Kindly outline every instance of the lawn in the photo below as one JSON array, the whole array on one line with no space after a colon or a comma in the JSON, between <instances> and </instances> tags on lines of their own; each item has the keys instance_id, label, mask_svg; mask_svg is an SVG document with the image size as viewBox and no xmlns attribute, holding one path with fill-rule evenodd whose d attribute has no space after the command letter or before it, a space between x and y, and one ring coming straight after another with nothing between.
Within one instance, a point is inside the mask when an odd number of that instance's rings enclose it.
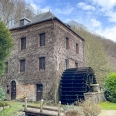
<instances>
[{"instance_id":1,"label":"lawn","mask_svg":"<svg viewBox=\"0 0 116 116\"><path fill-rule=\"evenodd\" d=\"M104 101L106 102L102 102L99 104L103 110L116 110L116 103L111 103L113 102Z\"/></svg>"},{"instance_id":2,"label":"lawn","mask_svg":"<svg viewBox=\"0 0 116 116\"><path fill-rule=\"evenodd\" d=\"M10 104L11 107L7 109L4 109L4 110L0 112L0 116L18 116L16 115L18 111L23 110L24 110L24 107L21 105L24 105L24 102L20 102L10 101L5 101L9 104ZM40 106L40 103L28 103L28 105L36 106Z\"/></svg>"}]
</instances>

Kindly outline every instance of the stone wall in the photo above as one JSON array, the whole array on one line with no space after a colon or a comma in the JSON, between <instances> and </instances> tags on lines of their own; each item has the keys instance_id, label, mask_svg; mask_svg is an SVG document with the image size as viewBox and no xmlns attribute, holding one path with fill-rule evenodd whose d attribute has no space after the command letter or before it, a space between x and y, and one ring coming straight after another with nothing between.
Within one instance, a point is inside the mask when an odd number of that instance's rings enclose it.
<instances>
[{"instance_id":1,"label":"stone wall","mask_svg":"<svg viewBox=\"0 0 116 116\"><path fill-rule=\"evenodd\" d=\"M96 103L103 102L105 100L104 93L103 91L99 92L90 92L84 93L84 96L85 100L89 100L88 99L95 102Z\"/></svg>"},{"instance_id":2,"label":"stone wall","mask_svg":"<svg viewBox=\"0 0 116 116\"><path fill-rule=\"evenodd\" d=\"M22 96L27 97L27 99L34 101L36 101L36 85L30 84L26 84L24 85L17 85L16 88L16 93L17 91L16 95L17 93L16 99L19 100L22 98L20 97L24 97Z\"/></svg>"},{"instance_id":3,"label":"stone wall","mask_svg":"<svg viewBox=\"0 0 116 116\"><path fill-rule=\"evenodd\" d=\"M69 68L75 68L75 62L77 62L79 67L83 67L84 65L84 53L83 49L84 47L84 43L82 39L76 35L71 31L65 27L65 26L58 22L55 22L55 27L54 32L55 37L53 38L55 38L54 47L54 56L55 60L54 60L56 65L55 69L57 72L56 76L57 76L55 83L56 81L56 90L58 90L60 79L60 78L62 75L62 74L66 68L65 67L65 59L68 59L69 61ZM69 38L69 43L70 48L68 49L66 49L66 37ZM76 50L76 42L79 46L79 52L77 55ZM58 91L56 91L56 95L54 96L58 96ZM58 99L57 97L56 99Z\"/></svg>"}]
</instances>

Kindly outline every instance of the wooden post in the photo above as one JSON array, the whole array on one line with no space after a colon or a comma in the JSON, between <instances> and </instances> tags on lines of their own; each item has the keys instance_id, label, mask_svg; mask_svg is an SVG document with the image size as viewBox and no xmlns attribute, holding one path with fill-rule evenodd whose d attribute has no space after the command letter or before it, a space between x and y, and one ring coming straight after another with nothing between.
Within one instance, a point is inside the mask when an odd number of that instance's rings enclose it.
<instances>
[{"instance_id":1,"label":"wooden post","mask_svg":"<svg viewBox=\"0 0 116 116\"><path fill-rule=\"evenodd\" d=\"M59 101L58 108L58 116L60 116L61 106L61 101Z\"/></svg>"},{"instance_id":2,"label":"wooden post","mask_svg":"<svg viewBox=\"0 0 116 116\"><path fill-rule=\"evenodd\" d=\"M27 98L25 98L25 110L27 110Z\"/></svg>"},{"instance_id":3,"label":"wooden post","mask_svg":"<svg viewBox=\"0 0 116 116\"><path fill-rule=\"evenodd\" d=\"M43 99L41 99L40 107L40 111L42 114L43 110Z\"/></svg>"}]
</instances>

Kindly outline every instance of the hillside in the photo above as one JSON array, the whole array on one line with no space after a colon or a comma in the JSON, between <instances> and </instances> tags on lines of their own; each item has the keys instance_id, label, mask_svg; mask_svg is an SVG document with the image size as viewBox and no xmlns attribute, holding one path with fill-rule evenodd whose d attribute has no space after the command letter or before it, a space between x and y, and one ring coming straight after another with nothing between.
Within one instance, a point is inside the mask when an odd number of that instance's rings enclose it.
<instances>
[{"instance_id":1,"label":"hillside","mask_svg":"<svg viewBox=\"0 0 116 116\"><path fill-rule=\"evenodd\" d=\"M116 72L116 52L115 54L116 48L116 43L108 39L102 39L103 44L106 52L109 64L110 70L111 71Z\"/></svg>"},{"instance_id":2,"label":"hillside","mask_svg":"<svg viewBox=\"0 0 116 116\"><path fill-rule=\"evenodd\" d=\"M112 41L108 39L101 37L101 36L94 33L90 31L85 27L83 25L76 23L78 22L73 21L71 23L70 21L71 28L76 32L82 37L85 39L84 49L85 53L84 52L85 58L85 66L90 67L92 67L94 69L96 76L97 82L103 87L104 80L107 74L111 71L116 71L115 65L116 63L116 56L115 52L116 48L116 43L115 43Z\"/></svg>"}]
</instances>

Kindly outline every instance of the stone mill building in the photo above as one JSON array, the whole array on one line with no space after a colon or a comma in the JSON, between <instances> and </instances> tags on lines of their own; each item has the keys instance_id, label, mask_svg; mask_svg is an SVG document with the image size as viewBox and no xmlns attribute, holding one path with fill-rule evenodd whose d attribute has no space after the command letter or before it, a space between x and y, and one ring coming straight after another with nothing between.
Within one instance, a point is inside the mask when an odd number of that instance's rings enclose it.
<instances>
[{"instance_id":1,"label":"stone mill building","mask_svg":"<svg viewBox=\"0 0 116 116\"><path fill-rule=\"evenodd\" d=\"M41 98L46 99L50 99L57 100L58 98L58 88L60 79L64 70L68 68L82 67L84 64L84 39L82 38L70 28L70 26L64 23L50 12L46 12L38 15L31 19L32 20L25 18L20 19L18 23L11 28L10 29L12 36L14 40L14 46L10 55L6 62L6 72L2 77L2 84L5 90L7 98L8 97L12 100L21 98L21 96L25 96L29 99L33 101L39 101Z\"/></svg>"}]
</instances>

